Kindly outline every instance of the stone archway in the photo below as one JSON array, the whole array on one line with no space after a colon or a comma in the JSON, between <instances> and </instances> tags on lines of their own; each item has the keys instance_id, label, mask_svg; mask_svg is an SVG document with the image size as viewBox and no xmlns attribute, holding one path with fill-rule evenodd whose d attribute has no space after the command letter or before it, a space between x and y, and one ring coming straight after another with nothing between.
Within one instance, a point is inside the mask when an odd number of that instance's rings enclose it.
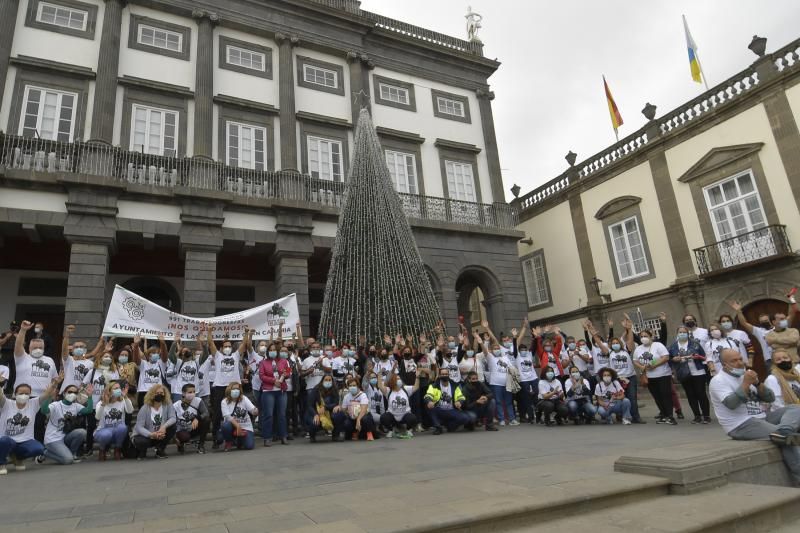
<instances>
[{"instance_id":1,"label":"stone archway","mask_svg":"<svg viewBox=\"0 0 800 533\"><path fill-rule=\"evenodd\" d=\"M505 330L505 310L503 302L503 294L501 285L494 273L482 266L472 265L463 268L456 279L457 305L458 314L464 317L465 324L469 324L473 318L469 304L474 290L479 288L483 295L482 304L486 311L487 320L498 335Z\"/></svg>"},{"instance_id":2,"label":"stone archway","mask_svg":"<svg viewBox=\"0 0 800 533\"><path fill-rule=\"evenodd\" d=\"M177 290L168 282L156 277L147 276L133 277L121 284L125 288L171 311L177 312L181 312L181 301Z\"/></svg>"}]
</instances>

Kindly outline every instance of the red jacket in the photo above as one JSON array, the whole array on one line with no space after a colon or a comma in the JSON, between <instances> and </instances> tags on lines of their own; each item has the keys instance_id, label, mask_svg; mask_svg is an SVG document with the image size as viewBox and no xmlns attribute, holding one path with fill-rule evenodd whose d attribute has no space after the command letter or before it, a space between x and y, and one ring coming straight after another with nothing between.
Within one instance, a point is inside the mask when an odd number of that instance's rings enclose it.
<instances>
[{"instance_id":1,"label":"red jacket","mask_svg":"<svg viewBox=\"0 0 800 533\"><path fill-rule=\"evenodd\" d=\"M553 348L552 353L555 359L557 367L562 377L565 373L561 363L561 353L563 346L563 337L559 334L555 336L555 340L551 340ZM543 347L543 337L536 337L536 343L537 353L540 360L540 370L549 366L549 358Z\"/></svg>"},{"instance_id":2,"label":"red jacket","mask_svg":"<svg viewBox=\"0 0 800 533\"><path fill-rule=\"evenodd\" d=\"M280 391L286 391L287 387L287 382L291 375L291 368L289 362L284 359L273 360L268 358L261 361L259 368L259 376L261 380L261 391L272 391L277 389L275 387L276 379L274 375L276 365L278 374L284 376L284 381L280 383Z\"/></svg>"}]
</instances>

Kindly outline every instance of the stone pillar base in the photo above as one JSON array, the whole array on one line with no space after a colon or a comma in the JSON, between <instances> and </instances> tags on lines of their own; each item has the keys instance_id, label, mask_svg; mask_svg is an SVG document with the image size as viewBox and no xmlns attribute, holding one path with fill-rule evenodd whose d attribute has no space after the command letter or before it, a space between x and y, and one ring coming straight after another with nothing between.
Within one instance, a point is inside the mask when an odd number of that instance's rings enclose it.
<instances>
[{"instance_id":1,"label":"stone pillar base","mask_svg":"<svg viewBox=\"0 0 800 533\"><path fill-rule=\"evenodd\" d=\"M100 336L104 322L106 286L109 260L109 248L108 244L73 242L71 246L67 293L65 308L65 324L73 324L77 327L74 338L86 340L90 345Z\"/></svg>"},{"instance_id":2,"label":"stone pillar base","mask_svg":"<svg viewBox=\"0 0 800 533\"><path fill-rule=\"evenodd\" d=\"M275 275L276 297L280 298L292 293L296 294L301 323L305 329L309 327L308 263L308 256L296 254L276 253L273 257L273 263L275 267ZM316 332L307 332L312 335ZM286 325L292 327L294 325Z\"/></svg>"},{"instance_id":3,"label":"stone pillar base","mask_svg":"<svg viewBox=\"0 0 800 533\"><path fill-rule=\"evenodd\" d=\"M216 305L217 251L186 249L185 254L185 266L183 302L183 314L194 317L208 317L216 315Z\"/></svg>"}]
</instances>

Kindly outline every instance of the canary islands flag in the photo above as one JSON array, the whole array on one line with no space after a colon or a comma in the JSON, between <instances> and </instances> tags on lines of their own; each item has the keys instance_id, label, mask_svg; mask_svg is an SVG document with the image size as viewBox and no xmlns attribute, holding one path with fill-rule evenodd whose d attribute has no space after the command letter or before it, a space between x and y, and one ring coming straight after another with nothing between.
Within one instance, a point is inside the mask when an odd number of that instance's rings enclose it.
<instances>
[{"instance_id":1,"label":"canary islands flag","mask_svg":"<svg viewBox=\"0 0 800 533\"><path fill-rule=\"evenodd\" d=\"M683 21L685 31L691 75L693 80L698 83L702 83L702 72L701 67L697 53L698 48L690 33L686 19L684 14Z\"/></svg>"},{"instance_id":2,"label":"canary islands flag","mask_svg":"<svg viewBox=\"0 0 800 533\"><path fill-rule=\"evenodd\" d=\"M614 100L612 96L609 88L604 76L603 75L603 80L605 93L609 110L611 120L613 128L616 134L619 127L624 123L620 113Z\"/></svg>"}]
</instances>

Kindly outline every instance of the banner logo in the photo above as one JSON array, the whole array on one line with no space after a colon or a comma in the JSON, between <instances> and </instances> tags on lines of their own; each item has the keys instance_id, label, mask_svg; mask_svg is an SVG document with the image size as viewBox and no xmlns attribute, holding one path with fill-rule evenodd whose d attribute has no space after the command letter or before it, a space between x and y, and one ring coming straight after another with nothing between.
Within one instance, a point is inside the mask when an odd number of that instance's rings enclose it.
<instances>
[{"instance_id":1,"label":"banner logo","mask_svg":"<svg viewBox=\"0 0 800 533\"><path fill-rule=\"evenodd\" d=\"M136 298L130 296L125 298L122 302L122 307L127 313L130 319L138 321L144 319L144 309L145 305Z\"/></svg>"}]
</instances>

